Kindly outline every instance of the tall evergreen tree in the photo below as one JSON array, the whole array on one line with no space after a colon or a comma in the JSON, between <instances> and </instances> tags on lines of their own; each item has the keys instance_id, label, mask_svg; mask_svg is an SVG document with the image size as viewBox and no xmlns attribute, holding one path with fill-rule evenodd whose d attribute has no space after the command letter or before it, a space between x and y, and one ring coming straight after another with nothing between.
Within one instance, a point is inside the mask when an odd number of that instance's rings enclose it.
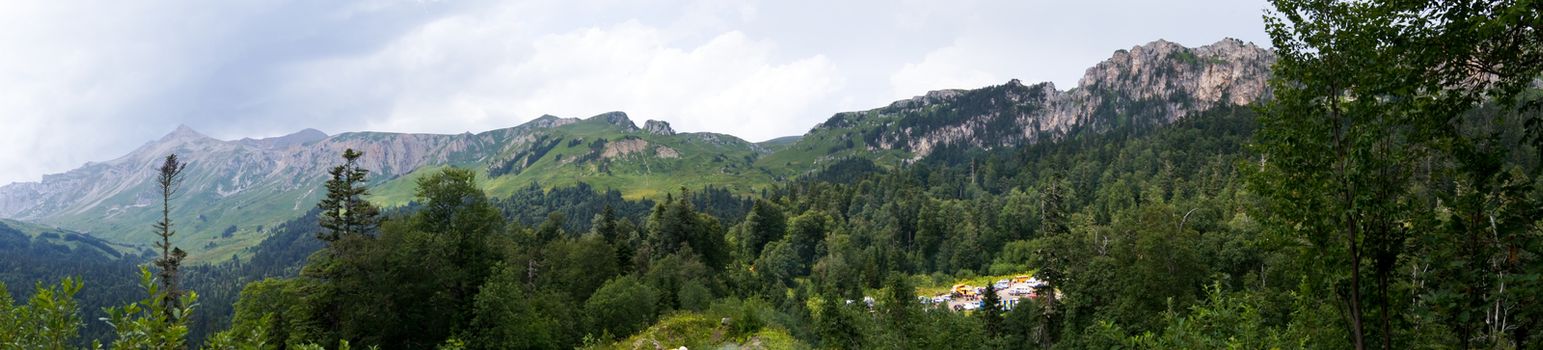
<instances>
[{"instance_id":1,"label":"tall evergreen tree","mask_svg":"<svg viewBox=\"0 0 1543 350\"><path fill-rule=\"evenodd\" d=\"M1000 336L1002 332L1003 322L1003 311L1001 299L996 290L994 284L986 284L983 294L980 309L976 311L976 316L982 320L987 336L994 338Z\"/></svg>"},{"instance_id":2,"label":"tall evergreen tree","mask_svg":"<svg viewBox=\"0 0 1543 350\"><path fill-rule=\"evenodd\" d=\"M1044 319L1041 323L1039 341L1047 349L1056 342L1064 312L1061 308L1057 299L1056 290L1064 285L1071 284L1073 280L1068 272L1077 257L1074 248L1077 244L1071 234L1069 224L1069 212L1071 191L1060 174L1053 174L1046 179L1040 190L1041 197L1039 238L1034 241L1037 249L1032 264L1040 268L1038 275L1048 283L1039 290L1045 302L1040 312Z\"/></svg>"},{"instance_id":3,"label":"tall evergreen tree","mask_svg":"<svg viewBox=\"0 0 1543 350\"><path fill-rule=\"evenodd\" d=\"M368 189L365 185L369 171L358 166L357 161L364 154L350 148L341 153L345 163L329 169L330 179L324 184L328 194L317 204L322 213L318 220L324 231L318 233L318 238L330 244L346 237L368 234L379 225L379 209L362 197L369 195Z\"/></svg>"},{"instance_id":4,"label":"tall evergreen tree","mask_svg":"<svg viewBox=\"0 0 1543 350\"><path fill-rule=\"evenodd\" d=\"M757 199L743 222L738 241L738 252L745 260L752 260L759 256L766 245L779 239L787 230L786 218L779 207L769 201L762 199Z\"/></svg>"},{"instance_id":5,"label":"tall evergreen tree","mask_svg":"<svg viewBox=\"0 0 1543 350\"><path fill-rule=\"evenodd\" d=\"M186 252L179 248L172 245L170 240L175 234L170 216L170 202L177 194L186 164L179 161L175 153L167 156L162 164L158 169L156 184L163 203L161 220L152 225L161 240L155 244L161 251L161 257L153 263L161 269L159 276L162 287L162 293L161 297L168 313L167 317L175 321L180 316L171 311L181 309L182 292L178 288L180 263L186 256Z\"/></svg>"}]
</instances>

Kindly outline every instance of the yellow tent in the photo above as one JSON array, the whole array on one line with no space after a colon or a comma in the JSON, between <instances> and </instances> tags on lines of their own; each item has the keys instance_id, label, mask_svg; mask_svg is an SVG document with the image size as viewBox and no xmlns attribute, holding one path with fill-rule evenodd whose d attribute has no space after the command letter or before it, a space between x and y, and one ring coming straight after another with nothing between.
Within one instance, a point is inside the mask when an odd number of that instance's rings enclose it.
<instances>
[{"instance_id":1,"label":"yellow tent","mask_svg":"<svg viewBox=\"0 0 1543 350\"><path fill-rule=\"evenodd\" d=\"M952 287L953 292L958 294L965 295L972 295L976 292L973 287L966 284L958 284Z\"/></svg>"}]
</instances>

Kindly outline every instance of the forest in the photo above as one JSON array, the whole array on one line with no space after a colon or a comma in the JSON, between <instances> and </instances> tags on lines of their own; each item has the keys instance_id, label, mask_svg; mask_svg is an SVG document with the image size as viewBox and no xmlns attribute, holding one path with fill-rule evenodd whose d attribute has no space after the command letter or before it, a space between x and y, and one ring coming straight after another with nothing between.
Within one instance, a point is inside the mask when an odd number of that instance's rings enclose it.
<instances>
[{"instance_id":1,"label":"forest","mask_svg":"<svg viewBox=\"0 0 1543 350\"><path fill-rule=\"evenodd\" d=\"M638 349L642 348L1031 349L1138 348L1406 349L1423 348L1543 349L1543 42L1543 1L1339 1L1276 0L1265 22L1277 57L1270 100L1253 106L1223 106L1161 126L1122 123L1082 129L1010 149L945 148L913 163L890 165L852 157L756 194L695 187L640 201L584 184L548 190L537 184L498 199L482 192L476 171L450 167L419 179L411 205L381 209L368 202L370 171L355 164L358 152L344 152L324 189L326 196L307 216L277 224L253 256L216 265L180 266L180 250L165 243L135 265L60 255L55 248L31 249L19 236L0 229L0 247L34 252L0 259L0 273L37 283L0 292L0 348L225 349ZM956 310L923 301L956 283L1020 275L1042 280L1034 296L1009 303L988 287L974 310ZM163 205L173 206L180 165L172 154L160 169ZM174 234L175 223L166 218L155 226L164 238Z\"/></svg>"}]
</instances>

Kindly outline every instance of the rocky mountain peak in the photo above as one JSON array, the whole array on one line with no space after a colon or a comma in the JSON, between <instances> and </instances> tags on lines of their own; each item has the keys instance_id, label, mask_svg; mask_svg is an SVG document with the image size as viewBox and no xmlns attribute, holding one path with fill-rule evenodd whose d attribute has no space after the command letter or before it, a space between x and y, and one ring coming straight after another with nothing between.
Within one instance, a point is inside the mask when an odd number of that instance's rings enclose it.
<instances>
[{"instance_id":1,"label":"rocky mountain peak","mask_svg":"<svg viewBox=\"0 0 1543 350\"><path fill-rule=\"evenodd\" d=\"M1062 106L1058 113L1062 117L1090 119L1084 121L1096 124L1105 116L1129 113L1132 105L1139 105L1143 113L1163 123L1173 122L1193 112L1203 111L1222 104L1245 105L1269 97L1268 81L1274 56L1271 51L1236 39L1228 38L1209 45L1191 48L1164 40L1159 40L1127 50L1119 50L1110 58L1085 71L1078 88L1071 91L1072 98L1082 100L1078 107Z\"/></svg>"},{"instance_id":2,"label":"rocky mountain peak","mask_svg":"<svg viewBox=\"0 0 1543 350\"><path fill-rule=\"evenodd\" d=\"M589 120L600 120L606 123L615 125L620 127L625 131L633 131L638 130L637 126L632 122L626 113L618 111L612 111L593 116Z\"/></svg>"},{"instance_id":3,"label":"rocky mountain peak","mask_svg":"<svg viewBox=\"0 0 1543 350\"><path fill-rule=\"evenodd\" d=\"M923 95L904 100L895 101L888 107L898 109L923 107L929 105L948 102L967 92L969 90L955 89L938 90L930 91Z\"/></svg>"},{"instance_id":4,"label":"rocky mountain peak","mask_svg":"<svg viewBox=\"0 0 1543 350\"><path fill-rule=\"evenodd\" d=\"M1269 69L1274 60L1272 53L1253 44L1229 38L1211 44L1191 49L1162 39L1126 50L1119 50L1110 58L1088 69L1079 83L1080 89L1103 89L1133 99L1145 99L1170 96L1176 93L1182 93L1201 101L1215 103L1225 96L1231 104L1246 104L1267 96Z\"/></svg>"},{"instance_id":5,"label":"rocky mountain peak","mask_svg":"<svg viewBox=\"0 0 1543 350\"><path fill-rule=\"evenodd\" d=\"M159 140L162 142L177 141L181 141L199 139L205 139L209 137L199 132L184 124L179 124L179 126L171 132L164 136Z\"/></svg>"},{"instance_id":6,"label":"rocky mountain peak","mask_svg":"<svg viewBox=\"0 0 1543 350\"><path fill-rule=\"evenodd\" d=\"M292 134L285 136L288 137L320 137L324 138L328 136L325 132L312 128L307 128Z\"/></svg>"},{"instance_id":7,"label":"rocky mountain peak","mask_svg":"<svg viewBox=\"0 0 1543 350\"><path fill-rule=\"evenodd\" d=\"M537 118L521 126L529 125L529 127L536 128L551 128L574 123L579 120L575 118L563 118L548 114Z\"/></svg>"},{"instance_id":8,"label":"rocky mountain peak","mask_svg":"<svg viewBox=\"0 0 1543 350\"><path fill-rule=\"evenodd\" d=\"M668 122L656 120L647 120L644 125L644 130L650 133L660 135L672 135L676 133L676 131L672 129Z\"/></svg>"},{"instance_id":9,"label":"rocky mountain peak","mask_svg":"<svg viewBox=\"0 0 1543 350\"><path fill-rule=\"evenodd\" d=\"M919 159L944 146L966 146L986 149L1038 142L1043 137L1058 138L1075 129L1107 130L1123 125L1162 125L1224 105L1246 105L1269 97L1268 82L1274 58L1272 51L1235 39L1228 38L1209 45L1190 48L1164 39L1114 52L1109 58L1086 70L1077 87L1063 91L1048 83L1028 85L1014 78L1004 84L969 90L939 90L892 103L887 107L861 112L838 113L812 130L859 127L886 128L890 132L867 132L864 140L870 149L905 149Z\"/></svg>"},{"instance_id":10,"label":"rocky mountain peak","mask_svg":"<svg viewBox=\"0 0 1543 350\"><path fill-rule=\"evenodd\" d=\"M259 139L245 138L236 142L244 145L263 148L281 149L296 146L308 144L326 139L329 135L321 131L311 128L307 128L296 132L282 136Z\"/></svg>"}]
</instances>

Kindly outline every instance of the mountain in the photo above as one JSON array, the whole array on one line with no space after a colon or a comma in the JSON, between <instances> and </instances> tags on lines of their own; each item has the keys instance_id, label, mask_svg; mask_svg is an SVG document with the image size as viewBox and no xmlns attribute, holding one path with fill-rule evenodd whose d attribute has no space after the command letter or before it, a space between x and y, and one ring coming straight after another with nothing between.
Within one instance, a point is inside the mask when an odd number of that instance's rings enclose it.
<instances>
[{"instance_id":1,"label":"mountain","mask_svg":"<svg viewBox=\"0 0 1543 350\"><path fill-rule=\"evenodd\" d=\"M1103 131L1125 126L1146 127L1163 125L1223 105L1245 105L1269 97L1268 82L1273 55L1269 50L1234 39L1225 39L1214 44L1192 48L1161 40L1114 53L1113 57L1087 70L1077 87L1062 92L1049 82L1027 85L1015 79L1004 84L971 90L939 90L866 111L837 113L792 144L758 162L763 166L795 173L851 157L866 157L878 160L880 164L915 161L947 148L990 149L1029 144L1045 139L1057 139L1077 130Z\"/></svg>"},{"instance_id":2,"label":"mountain","mask_svg":"<svg viewBox=\"0 0 1543 350\"><path fill-rule=\"evenodd\" d=\"M319 141L328 137L328 135L318 130L308 128L295 133L283 136L270 138L258 139L245 138L238 141L240 144L261 148L283 149L295 146L301 146Z\"/></svg>"},{"instance_id":3,"label":"mountain","mask_svg":"<svg viewBox=\"0 0 1543 350\"><path fill-rule=\"evenodd\" d=\"M339 154L348 147L365 152L359 163L371 171L377 202L396 206L412 200L413 179L448 165L480 169L490 195L506 195L535 181L550 186L567 186L583 181L600 187L624 190L631 196L644 196L698 183L719 183L747 192L772 178L751 169L750 163L763 152L758 146L728 135L705 133L674 133L665 122L649 121L646 128L637 128L624 113L612 112L585 119L545 116L516 127L456 135L356 132L328 136L312 129L281 137L230 141L216 140L184 126L119 158L44 177L42 182L18 183L0 187L0 216L77 229L109 240L146 243L153 238L149 224L159 217L159 201L152 182L155 166L165 155L175 153L188 164L181 194L174 201L172 214L178 234L173 241L193 252L195 258L227 258L262 240L268 233L265 227L300 215L315 205L328 169L340 161Z\"/></svg>"},{"instance_id":4,"label":"mountain","mask_svg":"<svg viewBox=\"0 0 1543 350\"><path fill-rule=\"evenodd\" d=\"M1230 38L1213 44L1192 48L1161 40L1114 53L1113 57L1088 69L1077 87L1063 91L1048 83L1026 85L1019 81L972 90L940 90L866 111L837 113L804 135L753 143L725 134L676 132L667 121L648 120L640 127L624 112L610 112L583 119L544 116L515 127L455 135L370 132L353 132L330 135L311 129L269 139L216 140L184 126L117 159L45 176L42 181L0 186L0 216L65 227L108 240L136 243L151 241L150 225L158 216L159 199L153 194L154 165L173 152L189 163L180 198L174 201L175 243L193 252L195 261L216 261L241 254L271 232L267 226L300 216L318 200L327 169L337 164L344 148L364 151L359 165L372 171L373 201L392 207L412 201L416 179L449 165L477 169L488 195L501 198L537 182L548 189L587 183L599 189L617 189L629 198L656 197L675 188L713 186L748 195L782 180L812 173L843 159L864 158L882 166L910 163L947 150L998 149L1057 139L1082 129L1096 132L1158 127L1219 106L1248 104L1269 96L1267 83L1273 56L1268 50Z\"/></svg>"}]
</instances>

